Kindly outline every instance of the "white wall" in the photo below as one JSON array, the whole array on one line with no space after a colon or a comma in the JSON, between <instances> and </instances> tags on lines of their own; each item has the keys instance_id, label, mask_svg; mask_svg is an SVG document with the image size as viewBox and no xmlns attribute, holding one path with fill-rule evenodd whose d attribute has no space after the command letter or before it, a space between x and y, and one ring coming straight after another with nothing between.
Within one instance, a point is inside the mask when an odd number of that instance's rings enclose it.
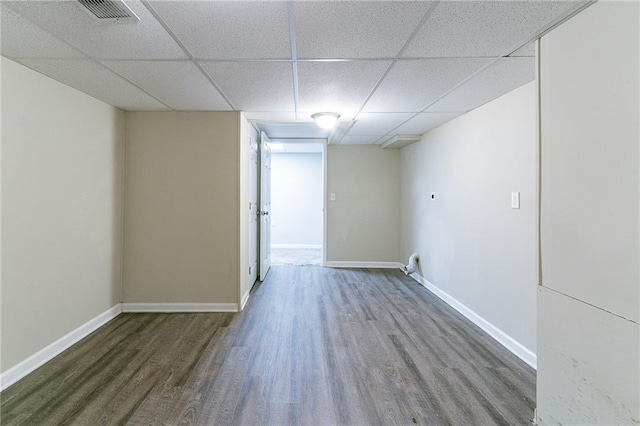
<instances>
[{"instance_id":1,"label":"white wall","mask_svg":"<svg viewBox=\"0 0 640 426\"><path fill-rule=\"evenodd\" d=\"M329 145L327 152L327 262L398 262L400 258L400 150L382 149L378 146L351 146ZM335 201L330 200L330 193L335 193Z\"/></svg>"},{"instance_id":2,"label":"white wall","mask_svg":"<svg viewBox=\"0 0 640 426\"><path fill-rule=\"evenodd\" d=\"M241 121L239 112L126 112L125 187L124 303L238 303L240 282L240 139Z\"/></svg>"},{"instance_id":3,"label":"white wall","mask_svg":"<svg viewBox=\"0 0 640 426\"><path fill-rule=\"evenodd\" d=\"M539 290L538 320L539 324L538 412L538 424L640 424L640 141L639 77L640 73L640 8L638 2L598 2L543 37L540 48L542 186L541 191L541 239L542 285Z\"/></svg>"},{"instance_id":4,"label":"white wall","mask_svg":"<svg viewBox=\"0 0 640 426\"><path fill-rule=\"evenodd\" d=\"M122 174L123 112L5 58L1 58L2 76L2 303L1 308L2 372L7 370L118 303L121 295L122 217Z\"/></svg>"},{"instance_id":5,"label":"white wall","mask_svg":"<svg viewBox=\"0 0 640 426\"><path fill-rule=\"evenodd\" d=\"M406 259L413 251L420 254L419 274L436 287L449 295L521 345L518 349L535 363L536 339L536 134L535 83L529 83L424 135L421 141L402 149L402 184L401 199L402 229L401 236L402 258ZM511 209L511 192L520 191L521 209ZM435 200L429 197L435 192Z\"/></svg>"},{"instance_id":6,"label":"white wall","mask_svg":"<svg viewBox=\"0 0 640 426\"><path fill-rule=\"evenodd\" d=\"M321 246L323 237L323 166L321 153L286 153L272 152L271 163L271 201L272 245L300 245Z\"/></svg>"}]
</instances>

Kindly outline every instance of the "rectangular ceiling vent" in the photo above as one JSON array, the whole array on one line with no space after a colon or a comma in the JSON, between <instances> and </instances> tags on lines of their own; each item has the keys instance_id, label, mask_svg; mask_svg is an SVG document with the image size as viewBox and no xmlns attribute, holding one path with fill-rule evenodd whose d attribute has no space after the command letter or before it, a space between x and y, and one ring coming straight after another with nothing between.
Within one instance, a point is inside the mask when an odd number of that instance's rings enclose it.
<instances>
[{"instance_id":1,"label":"rectangular ceiling vent","mask_svg":"<svg viewBox=\"0 0 640 426\"><path fill-rule=\"evenodd\" d=\"M78 0L81 5L95 18L102 22L127 23L135 23L139 21L139 17L121 0Z\"/></svg>"}]
</instances>

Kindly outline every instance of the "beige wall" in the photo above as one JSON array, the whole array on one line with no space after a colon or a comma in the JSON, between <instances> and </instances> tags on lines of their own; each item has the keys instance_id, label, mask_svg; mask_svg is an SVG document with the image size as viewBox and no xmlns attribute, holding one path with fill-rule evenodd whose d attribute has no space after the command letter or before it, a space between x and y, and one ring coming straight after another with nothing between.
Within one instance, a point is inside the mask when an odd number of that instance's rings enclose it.
<instances>
[{"instance_id":1,"label":"beige wall","mask_svg":"<svg viewBox=\"0 0 640 426\"><path fill-rule=\"evenodd\" d=\"M421 141L402 149L402 233L402 256L404 260L414 251L420 255L419 274L430 282L506 334L533 354L528 354L533 359L536 349L536 187L535 90L534 83L529 83L424 135ZM511 209L511 192L520 192L521 209Z\"/></svg>"},{"instance_id":2,"label":"beige wall","mask_svg":"<svg viewBox=\"0 0 640 426\"><path fill-rule=\"evenodd\" d=\"M125 179L124 303L238 303L240 240L240 182L239 159L240 112L126 112Z\"/></svg>"},{"instance_id":3,"label":"beige wall","mask_svg":"<svg viewBox=\"0 0 640 426\"><path fill-rule=\"evenodd\" d=\"M6 370L120 302L121 271L122 205L122 172L123 112L2 57L2 303L1 308L2 330L2 372Z\"/></svg>"},{"instance_id":4,"label":"beige wall","mask_svg":"<svg viewBox=\"0 0 640 426\"><path fill-rule=\"evenodd\" d=\"M400 214L400 154L398 150L384 150L377 146L343 146L329 145L327 155L327 197L333 192L336 196L336 201L327 198L327 261L360 262L398 262L400 258L399 250Z\"/></svg>"},{"instance_id":5,"label":"beige wall","mask_svg":"<svg viewBox=\"0 0 640 426\"><path fill-rule=\"evenodd\" d=\"M636 2L598 2L543 37L540 48L542 176L541 213L542 285L539 290L538 320L539 324L538 424L635 424L640 423L640 140L639 76L640 72L640 5Z\"/></svg>"}]
</instances>

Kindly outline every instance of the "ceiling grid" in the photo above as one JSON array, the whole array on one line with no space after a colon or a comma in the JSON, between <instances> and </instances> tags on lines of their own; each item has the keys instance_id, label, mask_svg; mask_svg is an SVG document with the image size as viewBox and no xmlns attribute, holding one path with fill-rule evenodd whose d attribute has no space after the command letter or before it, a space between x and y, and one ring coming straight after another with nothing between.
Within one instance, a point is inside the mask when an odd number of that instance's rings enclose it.
<instances>
[{"instance_id":1,"label":"ceiling grid","mask_svg":"<svg viewBox=\"0 0 640 426\"><path fill-rule=\"evenodd\" d=\"M170 29L166 23L155 10L148 0L141 0L141 2L154 17L164 29L173 39L206 78L218 92L223 99L227 102L231 109L235 109L234 105L231 101L202 66L194 57L189 50L180 40L174 32Z\"/></svg>"},{"instance_id":2,"label":"ceiling grid","mask_svg":"<svg viewBox=\"0 0 640 426\"><path fill-rule=\"evenodd\" d=\"M399 133L422 134L533 79L534 61L531 41L592 3L588 0L462 1L307 1L287 0L189 1L127 0L127 4L140 19L139 23L108 25L94 22L76 0L42 1L1 1L0 54L124 110L242 110L251 122L275 138L329 137L332 143L353 144L379 144ZM309 115L323 110L342 114L338 128L331 132L315 128Z\"/></svg>"},{"instance_id":3,"label":"ceiling grid","mask_svg":"<svg viewBox=\"0 0 640 426\"><path fill-rule=\"evenodd\" d=\"M294 110L296 119L298 119L298 76L297 55L296 44L295 25L293 7L293 0L287 0L287 13L291 54L292 78Z\"/></svg>"}]
</instances>

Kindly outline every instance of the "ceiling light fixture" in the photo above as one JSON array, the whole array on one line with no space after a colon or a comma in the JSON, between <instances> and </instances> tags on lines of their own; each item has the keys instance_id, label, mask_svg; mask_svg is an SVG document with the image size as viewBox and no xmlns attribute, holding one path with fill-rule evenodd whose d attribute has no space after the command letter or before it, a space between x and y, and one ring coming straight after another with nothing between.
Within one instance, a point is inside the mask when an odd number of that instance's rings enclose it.
<instances>
[{"instance_id":1,"label":"ceiling light fixture","mask_svg":"<svg viewBox=\"0 0 640 426\"><path fill-rule=\"evenodd\" d=\"M318 126L324 129L330 129L334 127L337 123L338 119L340 118L340 114L329 112L321 112L310 115L315 121Z\"/></svg>"}]
</instances>

